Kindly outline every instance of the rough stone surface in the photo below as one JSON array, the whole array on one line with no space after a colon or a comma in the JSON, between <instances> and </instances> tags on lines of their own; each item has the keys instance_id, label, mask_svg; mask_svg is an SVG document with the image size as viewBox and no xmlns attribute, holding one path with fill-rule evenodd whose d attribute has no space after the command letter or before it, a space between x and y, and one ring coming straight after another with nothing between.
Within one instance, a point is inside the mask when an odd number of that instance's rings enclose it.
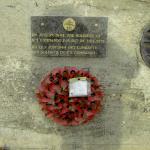
<instances>
[{"instance_id":1,"label":"rough stone surface","mask_svg":"<svg viewBox=\"0 0 150 150\"><path fill-rule=\"evenodd\" d=\"M2 0L0 2L0 65L0 142L0 146L6 146L13 150L27 149L72 150L123 150L148 150L150 147L149 141L150 137L150 69L144 65L139 53L139 43L142 29L150 20L150 0L112 0L67 0L65 1L59 0ZM44 117L42 113L35 97L34 92L43 74L57 66L66 66L75 66L82 68L90 67L90 71L97 76L102 83L105 93L105 99L103 113L97 115L94 120L87 125L75 127L63 127L56 124ZM31 16L38 16L40 15L55 15L94 16L105 16L109 17L108 34L108 53L106 58L44 58L32 56L31 43Z\"/></svg>"}]
</instances>

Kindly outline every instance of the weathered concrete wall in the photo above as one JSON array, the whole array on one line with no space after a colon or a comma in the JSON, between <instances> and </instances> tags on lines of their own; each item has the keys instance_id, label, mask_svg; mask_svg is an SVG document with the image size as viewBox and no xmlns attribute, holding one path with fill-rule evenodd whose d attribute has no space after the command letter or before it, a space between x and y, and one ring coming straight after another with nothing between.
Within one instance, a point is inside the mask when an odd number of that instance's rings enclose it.
<instances>
[{"instance_id":1,"label":"weathered concrete wall","mask_svg":"<svg viewBox=\"0 0 150 150\"><path fill-rule=\"evenodd\" d=\"M39 149L74 150L78 149L87 150L97 150L101 149L112 150L146 150L150 149L149 138L150 140L150 69L145 66L140 57L139 52L139 43L142 29L146 24L150 22L150 1L148 0L97 0L65 0L67 1L55 0L1 0L0 5L0 84L0 146L7 145L11 150L30 149ZM80 68L89 67L93 74L95 74L103 84L105 92L105 101L103 113L97 115L94 120L87 125L76 127L62 127L45 118L40 108L34 95L34 92L43 74L57 66L76 66ZM102 59L96 58L40 58L32 55L31 46L31 30L30 28L31 24L30 17L36 15L62 15L85 16L109 16L108 43L108 52L107 57Z\"/></svg>"}]
</instances>

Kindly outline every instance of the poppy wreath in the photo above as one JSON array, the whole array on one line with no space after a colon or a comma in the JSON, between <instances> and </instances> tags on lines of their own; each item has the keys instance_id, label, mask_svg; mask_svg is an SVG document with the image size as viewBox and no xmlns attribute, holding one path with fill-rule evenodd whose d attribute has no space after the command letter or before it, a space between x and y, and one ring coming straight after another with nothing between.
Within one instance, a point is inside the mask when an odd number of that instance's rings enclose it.
<instances>
[{"instance_id":1,"label":"poppy wreath","mask_svg":"<svg viewBox=\"0 0 150 150\"><path fill-rule=\"evenodd\" d=\"M78 69L75 67L64 67L60 68L56 68L44 76L39 85L36 91L36 97L37 97L42 108L42 109L47 117L51 119L55 122L61 125L66 126L74 126L87 123L88 122L93 119L96 114L101 111L102 105L102 100L104 95L100 85L96 77L92 76L89 72L82 69ZM91 83L91 95L87 97L69 97L69 79L73 78L77 78L78 77L86 77Z\"/></svg>"}]
</instances>

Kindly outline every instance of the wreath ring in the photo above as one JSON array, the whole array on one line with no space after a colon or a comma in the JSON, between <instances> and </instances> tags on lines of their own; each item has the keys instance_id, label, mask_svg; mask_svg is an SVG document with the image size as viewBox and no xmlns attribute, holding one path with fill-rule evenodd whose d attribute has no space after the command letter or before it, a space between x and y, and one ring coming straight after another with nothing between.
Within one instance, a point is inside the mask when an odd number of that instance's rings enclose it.
<instances>
[{"instance_id":1,"label":"wreath ring","mask_svg":"<svg viewBox=\"0 0 150 150\"><path fill-rule=\"evenodd\" d=\"M40 105L41 105L42 109L47 117L51 119L55 122L61 125L66 126L74 126L87 123L88 122L93 119L96 114L101 111L102 105L102 100L104 95L100 85L96 77L95 77L89 73L89 72L82 69L78 69L75 67L63 67L61 68L55 68L50 72L45 75L42 79L36 91L36 96L38 99ZM91 95L87 97L69 97L69 79L73 78L77 78L78 77L86 77L91 83Z\"/></svg>"}]
</instances>

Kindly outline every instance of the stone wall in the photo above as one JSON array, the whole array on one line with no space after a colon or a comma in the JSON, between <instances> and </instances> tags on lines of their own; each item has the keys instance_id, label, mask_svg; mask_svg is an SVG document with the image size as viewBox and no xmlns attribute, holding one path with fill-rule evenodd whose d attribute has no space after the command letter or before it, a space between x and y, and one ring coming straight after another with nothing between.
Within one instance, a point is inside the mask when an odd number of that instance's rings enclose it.
<instances>
[{"instance_id":1,"label":"stone wall","mask_svg":"<svg viewBox=\"0 0 150 150\"><path fill-rule=\"evenodd\" d=\"M1 0L0 5L0 83L0 146L6 145L12 150L30 149L69 150L97 150L101 149L112 150L148 150L150 146L149 142L150 136L150 69L144 65L139 52L139 44L143 27L150 22L150 1L148 0L97 0L65 0L67 1L55 0ZM46 118L41 111L38 103L35 97L34 92L43 74L58 66L76 66L80 68L85 68L89 67L91 72L97 76L102 83L105 93L105 99L103 112L95 117L93 121L86 125L75 127L63 127L56 124ZM31 16L40 16L43 15L55 15L88 16L105 16L109 17L108 30L107 58L88 58L42 57L36 57L32 55L31 44Z\"/></svg>"}]
</instances>

